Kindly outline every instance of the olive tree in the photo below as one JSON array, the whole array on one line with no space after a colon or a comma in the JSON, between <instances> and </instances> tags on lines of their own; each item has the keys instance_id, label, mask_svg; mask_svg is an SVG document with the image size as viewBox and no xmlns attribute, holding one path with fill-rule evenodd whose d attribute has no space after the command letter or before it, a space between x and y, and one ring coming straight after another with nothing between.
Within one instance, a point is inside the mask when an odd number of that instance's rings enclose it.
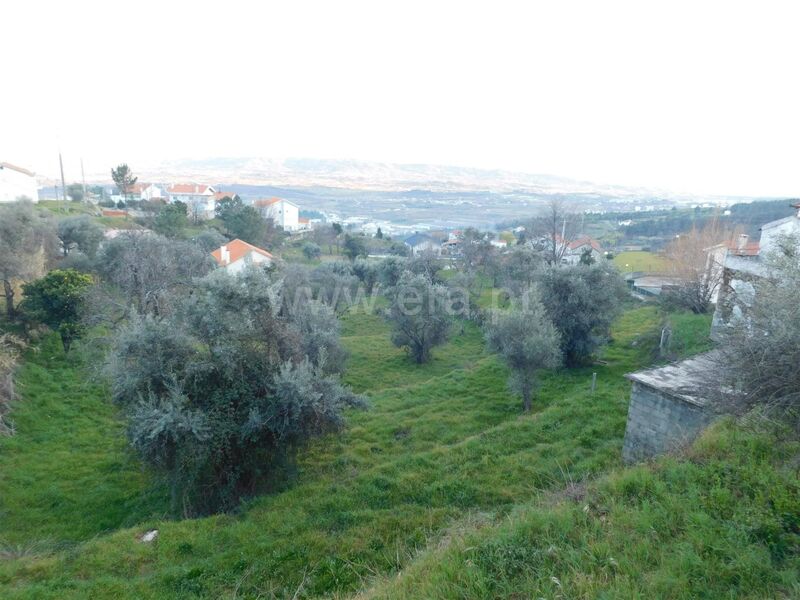
<instances>
[{"instance_id":1,"label":"olive tree","mask_svg":"<svg viewBox=\"0 0 800 600\"><path fill-rule=\"evenodd\" d=\"M510 251L502 256L499 268L499 280L504 289L511 295L518 298L534 284L539 273L543 268L545 261L543 253L525 245L516 245Z\"/></svg>"},{"instance_id":2,"label":"olive tree","mask_svg":"<svg viewBox=\"0 0 800 600\"><path fill-rule=\"evenodd\" d=\"M353 274L356 276L366 289L367 293L371 293L374 287L378 282L379 271L376 263L362 257L360 257L355 259L352 265Z\"/></svg>"},{"instance_id":3,"label":"olive tree","mask_svg":"<svg viewBox=\"0 0 800 600\"><path fill-rule=\"evenodd\" d=\"M756 406L764 407L800 430L800 341L800 239L787 238L779 250L766 261L767 276L756 281L751 305L745 308L741 316L727 333L716 351L717 365L716 373L722 376L709 388L726 390L723 400L727 403L734 401L739 409L746 410Z\"/></svg>"},{"instance_id":4,"label":"olive tree","mask_svg":"<svg viewBox=\"0 0 800 600\"><path fill-rule=\"evenodd\" d=\"M57 235L61 242L63 255L67 256L71 251L76 250L90 258L94 257L104 236L103 228L91 220L88 215L80 215L82 216L69 217L59 221L57 229Z\"/></svg>"},{"instance_id":5,"label":"olive tree","mask_svg":"<svg viewBox=\"0 0 800 600\"><path fill-rule=\"evenodd\" d=\"M195 244L206 252L210 252L218 248L230 240L215 229L205 229L198 233L192 240Z\"/></svg>"},{"instance_id":6,"label":"olive tree","mask_svg":"<svg viewBox=\"0 0 800 600\"><path fill-rule=\"evenodd\" d=\"M310 270L308 278L314 298L315 298L331 307L337 315L341 315L351 307L357 300L359 281L353 272L352 266L348 263L342 262L334 262L330 263L324 263Z\"/></svg>"},{"instance_id":7,"label":"olive tree","mask_svg":"<svg viewBox=\"0 0 800 600\"><path fill-rule=\"evenodd\" d=\"M171 240L155 234L131 232L119 236L105 244L97 262L99 272L105 281L121 291L125 303L137 312L163 315L168 309L175 292L188 286L193 278L204 275L213 268L213 262L209 254L197 245L190 242Z\"/></svg>"},{"instance_id":8,"label":"olive tree","mask_svg":"<svg viewBox=\"0 0 800 600\"><path fill-rule=\"evenodd\" d=\"M408 261L404 258L396 256L390 256L380 261L376 266L377 272L377 283L385 290L396 287L406 267Z\"/></svg>"},{"instance_id":9,"label":"olive tree","mask_svg":"<svg viewBox=\"0 0 800 600\"><path fill-rule=\"evenodd\" d=\"M522 396L524 412L530 411L538 374L542 369L553 369L561 363L560 337L537 294L529 292L522 303L516 303L508 310L494 310L490 313L485 332L486 341L490 350L498 353L510 369L509 386L514 392Z\"/></svg>"},{"instance_id":10,"label":"olive tree","mask_svg":"<svg viewBox=\"0 0 800 600\"><path fill-rule=\"evenodd\" d=\"M420 364L430 361L434 347L445 342L448 338L454 312L447 286L431 283L425 276L406 272L400 279L387 315L392 327L391 340L395 346L405 348L416 363Z\"/></svg>"},{"instance_id":11,"label":"olive tree","mask_svg":"<svg viewBox=\"0 0 800 600\"><path fill-rule=\"evenodd\" d=\"M625 284L615 269L605 264L549 267L538 272L537 281L542 301L560 336L561 348L566 366L572 367L584 364L590 359L594 351L609 338L611 324L619 313L627 292Z\"/></svg>"},{"instance_id":12,"label":"olive tree","mask_svg":"<svg viewBox=\"0 0 800 600\"><path fill-rule=\"evenodd\" d=\"M308 241L303 244L302 249L303 254L307 260L314 260L319 259L321 253L321 249L319 245L311 241Z\"/></svg>"},{"instance_id":13,"label":"olive tree","mask_svg":"<svg viewBox=\"0 0 800 600\"><path fill-rule=\"evenodd\" d=\"M441 267L441 262L437 254L431 250L427 250L418 253L409 258L406 263L406 269L415 274L422 275L429 281L435 283L441 283L442 280L438 273Z\"/></svg>"},{"instance_id":14,"label":"olive tree","mask_svg":"<svg viewBox=\"0 0 800 600\"><path fill-rule=\"evenodd\" d=\"M301 333L310 325L297 323L296 316L282 311L279 287L265 270L253 266L234 276L220 269L195 282L194 293L185 296L174 313L158 322L150 316L136 317L118 337L109 364L114 399L127 412L130 442L146 462L167 476L172 491L175 508L188 515L230 508L268 483L303 444L316 435L340 429L344 425L343 410L350 406L363 406L365 401L340 383L335 373L323 369L300 342ZM316 348L317 356L326 354L326 348Z\"/></svg>"},{"instance_id":15,"label":"olive tree","mask_svg":"<svg viewBox=\"0 0 800 600\"><path fill-rule=\"evenodd\" d=\"M15 299L16 291L15 284L33 279L43 274L50 258L56 253L57 240L52 223L35 212L31 203L27 201L22 201L0 206L0 279L3 285L7 317L12 320L16 315Z\"/></svg>"}]
</instances>

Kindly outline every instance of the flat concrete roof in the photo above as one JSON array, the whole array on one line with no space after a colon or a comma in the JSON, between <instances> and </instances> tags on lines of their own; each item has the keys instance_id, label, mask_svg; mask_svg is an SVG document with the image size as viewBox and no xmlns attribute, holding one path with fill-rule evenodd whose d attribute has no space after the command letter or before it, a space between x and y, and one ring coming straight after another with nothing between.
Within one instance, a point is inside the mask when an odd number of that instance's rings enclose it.
<instances>
[{"instance_id":1,"label":"flat concrete roof","mask_svg":"<svg viewBox=\"0 0 800 600\"><path fill-rule=\"evenodd\" d=\"M708 374L717 369L715 363L716 353L712 351L683 361L624 375L630 380L651 387L658 391L698 406L705 406L709 403L706 391L711 384Z\"/></svg>"},{"instance_id":2,"label":"flat concrete roof","mask_svg":"<svg viewBox=\"0 0 800 600\"><path fill-rule=\"evenodd\" d=\"M635 287L660 288L672 285L678 285L682 282L681 278L664 276L653 276L648 275L633 279Z\"/></svg>"}]
</instances>

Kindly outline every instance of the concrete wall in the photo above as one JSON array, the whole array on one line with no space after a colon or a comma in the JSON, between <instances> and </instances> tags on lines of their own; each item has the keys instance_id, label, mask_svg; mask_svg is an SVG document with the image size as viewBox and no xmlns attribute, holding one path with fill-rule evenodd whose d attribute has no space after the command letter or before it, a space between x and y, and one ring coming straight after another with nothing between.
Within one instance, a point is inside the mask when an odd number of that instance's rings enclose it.
<instances>
[{"instance_id":1,"label":"concrete wall","mask_svg":"<svg viewBox=\"0 0 800 600\"><path fill-rule=\"evenodd\" d=\"M623 451L623 458L627 463L646 459L680 447L693 440L712 420L711 412L703 407L661 392L649 386L633 381Z\"/></svg>"}]
</instances>

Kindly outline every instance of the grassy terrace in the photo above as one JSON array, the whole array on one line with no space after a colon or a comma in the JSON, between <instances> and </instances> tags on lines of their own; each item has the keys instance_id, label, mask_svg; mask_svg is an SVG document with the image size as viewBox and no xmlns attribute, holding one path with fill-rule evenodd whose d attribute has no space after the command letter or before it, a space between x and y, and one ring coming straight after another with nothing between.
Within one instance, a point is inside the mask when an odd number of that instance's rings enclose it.
<instances>
[{"instance_id":1,"label":"grassy terrace","mask_svg":"<svg viewBox=\"0 0 800 600\"><path fill-rule=\"evenodd\" d=\"M557 595L547 570L528 571L523 565L543 564L542 552L561 534L574 547L566 554L574 571L561 570L559 577L576 573L604 547L619 561L617 546L646 522L615 520L614 540L604 540L602 526L581 532L582 504L535 503L564 496L573 484L618 469L629 387L622 374L650 363L660 317L652 306L628 310L614 327L614 341L605 349L602 366L546 375L530 415L520 415L520 402L506 391L506 370L484 350L481 332L469 325L436 353L433 363L417 367L390 344L387 325L377 316L353 313L345 318L342 335L351 355L346 381L371 397L371 410L351 413L347 432L318 441L300 455L295 479L278 491L252 500L237 513L183 521L164 521L166 499L162 489L142 471L126 449L122 430L102 386L87 381L78 355L65 361L49 344L29 355L20 375L23 399L14 414L20 434L0 444L0 598L209 598L349 596L384 597L508 597L522 589L521 597ZM647 468L619 471L593 491L612 511L650 510L648 495L637 501L639 490L662 494L680 489ZM680 355L704 349L708 318L682 315L671 318ZM563 597L594 597L604 580L590 571L586 583ZM671 573L681 563L660 565L655 554L640 566ZM159 539L150 545L137 542L137 536L153 526L161 531ZM477 563L469 547L473 538L489 549ZM635 580L616 597L635 597ZM595 396L589 393L592 370L599 374ZM547 533L548 544L539 543L537 526ZM641 547L629 560L640 560Z\"/></svg>"},{"instance_id":2,"label":"grassy terrace","mask_svg":"<svg viewBox=\"0 0 800 600\"><path fill-rule=\"evenodd\" d=\"M636 271L653 272L664 272L668 271L669 261L660 254L644 251L630 251L628 252L622 252L614 256L613 261L614 265L623 273Z\"/></svg>"}]
</instances>

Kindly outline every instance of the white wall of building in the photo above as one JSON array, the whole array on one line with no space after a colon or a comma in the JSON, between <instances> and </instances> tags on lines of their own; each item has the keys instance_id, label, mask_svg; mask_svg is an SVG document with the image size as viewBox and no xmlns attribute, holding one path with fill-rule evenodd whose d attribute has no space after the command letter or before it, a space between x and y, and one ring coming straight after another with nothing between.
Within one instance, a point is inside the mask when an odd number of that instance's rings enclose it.
<instances>
[{"instance_id":1,"label":"white wall of building","mask_svg":"<svg viewBox=\"0 0 800 600\"><path fill-rule=\"evenodd\" d=\"M299 207L293 203L286 200L282 199L269 205L264 212L265 218L272 218L276 224L281 226L285 231L297 231L299 228Z\"/></svg>"},{"instance_id":2,"label":"white wall of building","mask_svg":"<svg viewBox=\"0 0 800 600\"><path fill-rule=\"evenodd\" d=\"M250 252L238 260L223 267L228 271L233 274L239 273L248 266L252 264L264 264L268 265L272 262L269 258L257 252Z\"/></svg>"},{"instance_id":3,"label":"white wall of building","mask_svg":"<svg viewBox=\"0 0 800 600\"><path fill-rule=\"evenodd\" d=\"M162 189L154 185L150 185L143 189L140 195L140 199L147 201L151 200L155 198L163 198L164 194Z\"/></svg>"},{"instance_id":4,"label":"white wall of building","mask_svg":"<svg viewBox=\"0 0 800 600\"><path fill-rule=\"evenodd\" d=\"M189 218L206 219L214 218L216 205L213 193L208 194L190 194L174 193L169 195L169 202L172 203L179 201L187 205L187 210Z\"/></svg>"},{"instance_id":5,"label":"white wall of building","mask_svg":"<svg viewBox=\"0 0 800 600\"><path fill-rule=\"evenodd\" d=\"M765 257L778 248L778 242L781 237L789 235L800 235L800 210L798 214L778 222L774 225L762 228L760 240L760 255Z\"/></svg>"},{"instance_id":6,"label":"white wall of building","mask_svg":"<svg viewBox=\"0 0 800 600\"><path fill-rule=\"evenodd\" d=\"M601 253L588 244L572 249L568 249L564 254L562 259L565 264L576 265L580 263L580 260L583 253L587 248L591 249L591 256L597 263L603 256Z\"/></svg>"},{"instance_id":7,"label":"white wall of building","mask_svg":"<svg viewBox=\"0 0 800 600\"><path fill-rule=\"evenodd\" d=\"M413 255L417 255L426 252L434 252L438 254L441 248L440 244L432 240L427 240L420 242L413 246L409 246Z\"/></svg>"},{"instance_id":8,"label":"white wall of building","mask_svg":"<svg viewBox=\"0 0 800 600\"><path fill-rule=\"evenodd\" d=\"M34 202L38 202L39 198L38 193L38 185L36 179L33 175L20 171L10 166L0 165L0 202L13 202L22 197L26 197Z\"/></svg>"}]
</instances>

